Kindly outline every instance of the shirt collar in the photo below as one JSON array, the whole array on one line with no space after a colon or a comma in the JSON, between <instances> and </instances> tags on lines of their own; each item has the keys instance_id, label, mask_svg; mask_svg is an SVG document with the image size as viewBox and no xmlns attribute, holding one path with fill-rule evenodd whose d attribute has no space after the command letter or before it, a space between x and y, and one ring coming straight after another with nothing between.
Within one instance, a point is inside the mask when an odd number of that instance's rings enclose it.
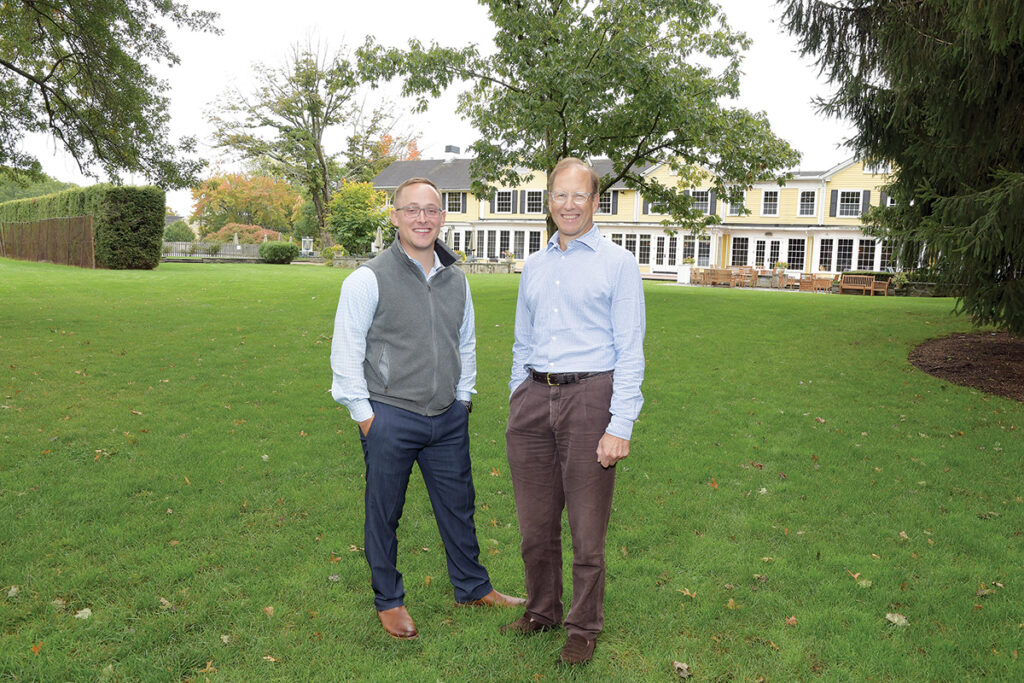
<instances>
[{"instance_id":1,"label":"shirt collar","mask_svg":"<svg viewBox=\"0 0 1024 683\"><path fill-rule=\"evenodd\" d=\"M572 248L574 243L579 242L594 251L597 251L601 238L600 232L595 223L591 227L586 233L575 239L570 242L567 251ZM559 234L556 229L555 234L550 239L548 245L548 249L556 249L561 251L559 244Z\"/></svg>"}]
</instances>

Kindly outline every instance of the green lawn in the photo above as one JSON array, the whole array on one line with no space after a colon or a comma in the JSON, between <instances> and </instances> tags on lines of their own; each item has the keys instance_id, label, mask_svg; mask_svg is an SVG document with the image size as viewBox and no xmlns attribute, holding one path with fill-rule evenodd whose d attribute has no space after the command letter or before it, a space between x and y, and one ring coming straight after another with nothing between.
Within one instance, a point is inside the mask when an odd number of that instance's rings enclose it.
<instances>
[{"instance_id":1,"label":"green lawn","mask_svg":"<svg viewBox=\"0 0 1024 683\"><path fill-rule=\"evenodd\" d=\"M497 633L515 611L456 608L425 490L415 474L400 531L400 562L420 639L400 643L385 636L374 613L362 545L362 460L355 426L330 396L329 347L338 289L346 271L306 266L163 264L153 272L91 271L0 259L0 680L561 680L673 680L672 661L686 662L698 680L939 680L1024 678L1017 654L1024 644L1024 443L1024 405L932 379L906 363L908 351L924 339L971 328L968 320L950 315L953 301L726 290L647 283L646 404L634 433L631 456L621 465L608 545L606 624L593 662L580 672L555 664L565 632L518 638ZM517 277L473 276L480 376L471 424L480 544L497 589L522 595L522 562L503 442ZM908 625L892 625L886 614L904 615Z\"/></svg>"}]
</instances>

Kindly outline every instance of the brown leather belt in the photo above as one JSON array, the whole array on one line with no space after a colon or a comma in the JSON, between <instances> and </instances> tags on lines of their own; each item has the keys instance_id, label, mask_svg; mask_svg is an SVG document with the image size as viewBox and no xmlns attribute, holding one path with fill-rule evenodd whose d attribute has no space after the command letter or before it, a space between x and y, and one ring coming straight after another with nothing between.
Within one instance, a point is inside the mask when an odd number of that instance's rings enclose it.
<instances>
[{"instance_id":1,"label":"brown leather belt","mask_svg":"<svg viewBox=\"0 0 1024 683\"><path fill-rule=\"evenodd\" d=\"M593 372L555 373L544 373L530 369L530 376L534 381L552 386L571 384L590 377L605 374L611 371Z\"/></svg>"}]
</instances>

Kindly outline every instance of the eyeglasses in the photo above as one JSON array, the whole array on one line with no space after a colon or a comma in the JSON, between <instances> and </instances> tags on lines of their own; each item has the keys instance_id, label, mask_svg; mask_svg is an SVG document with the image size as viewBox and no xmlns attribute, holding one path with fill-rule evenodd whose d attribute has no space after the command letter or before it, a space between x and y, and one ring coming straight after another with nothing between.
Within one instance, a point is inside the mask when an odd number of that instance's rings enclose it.
<instances>
[{"instance_id":1,"label":"eyeglasses","mask_svg":"<svg viewBox=\"0 0 1024 683\"><path fill-rule=\"evenodd\" d=\"M412 205L408 205L403 207L395 207L395 210L404 214L407 218L414 219L418 217L422 212L426 218L433 219L439 217L443 210L438 207L432 206L421 207Z\"/></svg>"},{"instance_id":2,"label":"eyeglasses","mask_svg":"<svg viewBox=\"0 0 1024 683\"><path fill-rule=\"evenodd\" d=\"M595 194L593 193L588 193L578 192L570 194L565 192L555 192L550 195L551 201L556 204L564 204L568 201L576 205L582 205Z\"/></svg>"}]
</instances>

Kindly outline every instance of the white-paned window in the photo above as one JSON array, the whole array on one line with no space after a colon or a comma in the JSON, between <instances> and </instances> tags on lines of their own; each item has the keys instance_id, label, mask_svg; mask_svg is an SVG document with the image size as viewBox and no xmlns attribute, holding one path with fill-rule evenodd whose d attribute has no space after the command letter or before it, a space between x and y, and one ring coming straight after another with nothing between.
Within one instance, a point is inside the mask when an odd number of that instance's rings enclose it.
<instances>
[{"instance_id":1,"label":"white-paned window","mask_svg":"<svg viewBox=\"0 0 1024 683\"><path fill-rule=\"evenodd\" d=\"M816 192L812 190L804 190L800 191L798 213L799 216L815 216Z\"/></svg>"},{"instance_id":2,"label":"white-paned window","mask_svg":"<svg viewBox=\"0 0 1024 683\"><path fill-rule=\"evenodd\" d=\"M764 190L762 198L762 207L761 214L764 216L779 216L779 190Z\"/></svg>"},{"instance_id":3,"label":"white-paned window","mask_svg":"<svg viewBox=\"0 0 1024 683\"><path fill-rule=\"evenodd\" d=\"M837 215L843 217L856 217L861 215L861 207L862 195L859 190L848 191L843 189L839 194Z\"/></svg>"},{"instance_id":4,"label":"white-paned window","mask_svg":"<svg viewBox=\"0 0 1024 683\"><path fill-rule=\"evenodd\" d=\"M525 213L544 213L543 198L543 190L527 190L525 195L526 199Z\"/></svg>"},{"instance_id":5,"label":"white-paned window","mask_svg":"<svg viewBox=\"0 0 1024 683\"><path fill-rule=\"evenodd\" d=\"M509 190L500 190L496 192L495 209L495 213L512 213L512 197L513 191Z\"/></svg>"}]
</instances>

